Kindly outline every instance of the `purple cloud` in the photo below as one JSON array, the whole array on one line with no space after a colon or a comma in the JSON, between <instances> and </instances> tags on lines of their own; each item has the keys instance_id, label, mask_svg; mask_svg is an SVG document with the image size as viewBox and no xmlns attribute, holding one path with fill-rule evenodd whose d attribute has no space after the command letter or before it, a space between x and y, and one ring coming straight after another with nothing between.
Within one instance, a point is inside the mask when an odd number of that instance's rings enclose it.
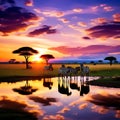
<instances>
[{"instance_id":1,"label":"purple cloud","mask_svg":"<svg viewBox=\"0 0 120 120\"><path fill-rule=\"evenodd\" d=\"M0 0L0 5L2 5L8 3L12 5L16 4L15 3L15 1L13 0Z\"/></svg>"},{"instance_id":2,"label":"purple cloud","mask_svg":"<svg viewBox=\"0 0 120 120\"><path fill-rule=\"evenodd\" d=\"M105 39L112 37L119 36L120 34L119 30L120 32L120 22L113 22L115 21L107 23L106 23L92 27L86 30L87 31L89 36L95 38L107 38Z\"/></svg>"},{"instance_id":3,"label":"purple cloud","mask_svg":"<svg viewBox=\"0 0 120 120\"><path fill-rule=\"evenodd\" d=\"M90 40L92 38L85 36L83 37L82 38L86 40Z\"/></svg>"},{"instance_id":4,"label":"purple cloud","mask_svg":"<svg viewBox=\"0 0 120 120\"><path fill-rule=\"evenodd\" d=\"M8 35L12 32L21 31L27 29L31 24L30 20L34 21L38 20L38 18L34 13L30 12L29 12L25 9L21 7L13 6L15 7L9 7L3 10L0 10L0 25L1 23L0 27L0 31L2 34L3 35Z\"/></svg>"},{"instance_id":5,"label":"purple cloud","mask_svg":"<svg viewBox=\"0 0 120 120\"><path fill-rule=\"evenodd\" d=\"M46 33L47 34L51 34L56 33L56 29L52 29L51 26L43 25L41 28L37 29L36 29L28 34L30 35L28 36L35 36Z\"/></svg>"},{"instance_id":6,"label":"purple cloud","mask_svg":"<svg viewBox=\"0 0 120 120\"><path fill-rule=\"evenodd\" d=\"M93 54L104 54L115 53L119 53L120 49L120 45L116 46L112 46L100 45L89 45L91 46L83 47L71 47L63 46L48 48L51 50L55 50L61 53L69 55L81 55L84 54L82 55Z\"/></svg>"}]
</instances>

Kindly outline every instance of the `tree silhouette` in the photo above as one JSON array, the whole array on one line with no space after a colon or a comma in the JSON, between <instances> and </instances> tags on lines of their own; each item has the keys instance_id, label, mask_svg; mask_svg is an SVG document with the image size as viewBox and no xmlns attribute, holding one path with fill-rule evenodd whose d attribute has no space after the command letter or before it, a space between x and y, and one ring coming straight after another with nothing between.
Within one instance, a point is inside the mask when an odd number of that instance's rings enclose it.
<instances>
[{"instance_id":1,"label":"tree silhouette","mask_svg":"<svg viewBox=\"0 0 120 120\"><path fill-rule=\"evenodd\" d=\"M112 65L113 61L116 61L116 58L112 56L108 56L107 58L106 56L104 60L109 60L110 61L110 65Z\"/></svg>"},{"instance_id":2,"label":"tree silhouette","mask_svg":"<svg viewBox=\"0 0 120 120\"><path fill-rule=\"evenodd\" d=\"M8 62L11 64L15 63L16 61L16 59L10 59Z\"/></svg>"},{"instance_id":3,"label":"tree silhouette","mask_svg":"<svg viewBox=\"0 0 120 120\"><path fill-rule=\"evenodd\" d=\"M39 57L43 59L47 62L45 63L48 64L49 59L54 59L54 56L50 54L44 54Z\"/></svg>"},{"instance_id":4,"label":"tree silhouette","mask_svg":"<svg viewBox=\"0 0 120 120\"><path fill-rule=\"evenodd\" d=\"M39 53L38 52L38 51L30 47L22 47L18 49L13 51L14 54L18 54L25 57L26 69L30 68L29 67L29 59L31 55Z\"/></svg>"},{"instance_id":5,"label":"tree silhouette","mask_svg":"<svg viewBox=\"0 0 120 120\"><path fill-rule=\"evenodd\" d=\"M98 60L99 63L103 63L103 61L102 60Z\"/></svg>"}]
</instances>

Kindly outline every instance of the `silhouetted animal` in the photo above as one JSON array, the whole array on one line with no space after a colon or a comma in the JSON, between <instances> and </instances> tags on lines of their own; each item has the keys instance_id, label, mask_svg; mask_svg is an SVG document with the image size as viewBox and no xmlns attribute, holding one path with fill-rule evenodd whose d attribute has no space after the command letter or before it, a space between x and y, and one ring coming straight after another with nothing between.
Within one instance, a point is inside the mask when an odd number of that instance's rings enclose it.
<instances>
[{"instance_id":1,"label":"silhouetted animal","mask_svg":"<svg viewBox=\"0 0 120 120\"><path fill-rule=\"evenodd\" d=\"M90 70L88 66L83 66L81 73L82 76L89 76L89 74Z\"/></svg>"},{"instance_id":2,"label":"silhouetted animal","mask_svg":"<svg viewBox=\"0 0 120 120\"><path fill-rule=\"evenodd\" d=\"M53 71L53 68L51 63L50 65L44 66L44 70L48 70Z\"/></svg>"},{"instance_id":3,"label":"silhouetted animal","mask_svg":"<svg viewBox=\"0 0 120 120\"><path fill-rule=\"evenodd\" d=\"M89 85L87 84L81 84L80 96L83 96L84 94L88 94L90 90Z\"/></svg>"},{"instance_id":4,"label":"silhouetted animal","mask_svg":"<svg viewBox=\"0 0 120 120\"><path fill-rule=\"evenodd\" d=\"M70 69L66 67L64 66L66 65L62 65L59 69L58 72L58 76L62 76L63 77L68 76L68 75L70 71Z\"/></svg>"},{"instance_id":5,"label":"silhouetted animal","mask_svg":"<svg viewBox=\"0 0 120 120\"><path fill-rule=\"evenodd\" d=\"M72 79L71 77L70 82L70 88L73 89L74 89L79 91L80 89L80 85L79 87L78 80L76 79Z\"/></svg>"},{"instance_id":6,"label":"silhouetted animal","mask_svg":"<svg viewBox=\"0 0 120 120\"><path fill-rule=\"evenodd\" d=\"M69 91L69 80L68 79L64 79L62 76L62 79L58 78L58 92L62 94L64 94L68 96L72 94L73 93Z\"/></svg>"},{"instance_id":7,"label":"silhouetted animal","mask_svg":"<svg viewBox=\"0 0 120 120\"><path fill-rule=\"evenodd\" d=\"M79 71L80 71L80 67L76 67L74 68L70 66L66 67L69 69L69 75L72 76L73 75L74 76L78 75Z\"/></svg>"},{"instance_id":8,"label":"silhouetted animal","mask_svg":"<svg viewBox=\"0 0 120 120\"><path fill-rule=\"evenodd\" d=\"M70 66L66 67L64 66L66 65L62 65L58 71L58 75L64 77L65 76L69 76L73 75L76 76L80 70L80 67L78 67L74 68Z\"/></svg>"},{"instance_id":9,"label":"silhouetted animal","mask_svg":"<svg viewBox=\"0 0 120 120\"><path fill-rule=\"evenodd\" d=\"M44 87L48 87L50 90L52 88L53 82L52 83L51 78L44 78L43 81L43 85Z\"/></svg>"}]
</instances>

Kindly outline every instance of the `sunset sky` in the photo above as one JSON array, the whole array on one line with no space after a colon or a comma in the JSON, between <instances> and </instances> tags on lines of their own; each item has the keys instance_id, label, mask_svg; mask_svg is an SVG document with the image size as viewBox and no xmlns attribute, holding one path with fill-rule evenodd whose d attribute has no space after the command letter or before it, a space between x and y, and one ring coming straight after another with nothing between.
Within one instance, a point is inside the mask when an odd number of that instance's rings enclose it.
<instances>
[{"instance_id":1,"label":"sunset sky","mask_svg":"<svg viewBox=\"0 0 120 120\"><path fill-rule=\"evenodd\" d=\"M53 54L57 58L94 58L103 59L107 56L114 56L120 59L120 1L118 0L0 0L0 61L7 61L12 58L14 58L19 61L20 60L24 60L24 58L18 55L12 53L12 51L24 46L28 46L33 48L39 51L38 55L32 57L31 60L37 60L41 54Z\"/></svg>"}]
</instances>

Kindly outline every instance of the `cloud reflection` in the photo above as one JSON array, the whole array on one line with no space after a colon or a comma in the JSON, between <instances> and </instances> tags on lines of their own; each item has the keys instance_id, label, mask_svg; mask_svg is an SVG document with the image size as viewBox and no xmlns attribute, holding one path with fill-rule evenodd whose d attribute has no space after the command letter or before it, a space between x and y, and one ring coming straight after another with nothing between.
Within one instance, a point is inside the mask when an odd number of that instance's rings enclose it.
<instances>
[{"instance_id":1,"label":"cloud reflection","mask_svg":"<svg viewBox=\"0 0 120 120\"><path fill-rule=\"evenodd\" d=\"M115 95L109 94L106 92L99 92L98 94L90 95L87 97L86 96L86 100L94 104L95 105L90 108L95 112L102 114L105 114L109 112L110 110L114 110L116 112L115 115L116 118L120 118L120 105L119 107L120 103L120 95L118 94L113 94Z\"/></svg>"},{"instance_id":2,"label":"cloud reflection","mask_svg":"<svg viewBox=\"0 0 120 120\"><path fill-rule=\"evenodd\" d=\"M30 96L29 98L35 102L41 103L43 106L48 106L52 104L52 102L57 102L57 99L55 98L44 98L36 96Z\"/></svg>"},{"instance_id":3,"label":"cloud reflection","mask_svg":"<svg viewBox=\"0 0 120 120\"><path fill-rule=\"evenodd\" d=\"M66 112L71 110L69 109L71 108L65 107L61 110L57 112L60 113L66 113Z\"/></svg>"},{"instance_id":4,"label":"cloud reflection","mask_svg":"<svg viewBox=\"0 0 120 120\"><path fill-rule=\"evenodd\" d=\"M0 115L0 119L1 117L4 118L8 117L7 118L9 117L7 116L5 116L8 115L10 116L10 118L14 119L15 115L17 118L17 116L21 117L22 120L27 119L33 120L37 120L38 115L39 116L42 116L44 113L44 111L39 108L39 107L35 105L31 105L24 101L19 99L20 100L14 99L9 98L11 97L5 96L0 96L0 110L2 115L2 113L5 109L6 113L6 115L5 114L4 116L4 112L2 116ZM8 114L9 113L11 114Z\"/></svg>"},{"instance_id":5,"label":"cloud reflection","mask_svg":"<svg viewBox=\"0 0 120 120\"><path fill-rule=\"evenodd\" d=\"M63 116L59 114L55 115L48 115L43 118L43 120L65 120L64 116Z\"/></svg>"},{"instance_id":6,"label":"cloud reflection","mask_svg":"<svg viewBox=\"0 0 120 120\"><path fill-rule=\"evenodd\" d=\"M79 105L79 108L80 110L84 109L89 105L86 103L82 103L84 104Z\"/></svg>"}]
</instances>

